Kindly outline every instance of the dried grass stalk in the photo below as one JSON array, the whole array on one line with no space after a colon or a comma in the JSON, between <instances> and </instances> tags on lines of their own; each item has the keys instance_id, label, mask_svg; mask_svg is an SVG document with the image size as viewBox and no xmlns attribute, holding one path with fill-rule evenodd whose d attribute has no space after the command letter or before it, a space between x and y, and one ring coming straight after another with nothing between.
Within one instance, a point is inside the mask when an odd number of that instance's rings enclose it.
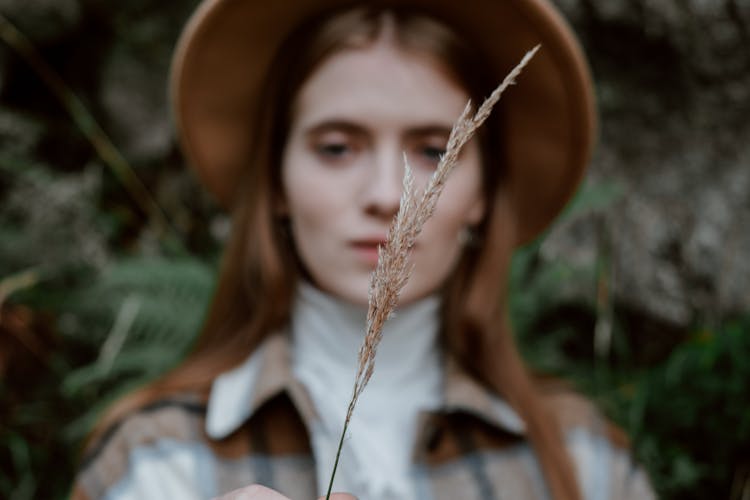
<instances>
[{"instance_id":1,"label":"dried grass stalk","mask_svg":"<svg viewBox=\"0 0 750 500\"><path fill-rule=\"evenodd\" d=\"M366 331L366 335L358 356L358 367L353 388L353 393L348 408L326 497L329 499L345 435L355 407L359 398L374 372L376 351L382 337L383 326L396 307L401 291L408 281L412 266L409 262L410 252L424 224L431 216L448 177L457 163L461 150L487 118L505 90L513 84L522 70L539 49L539 44L524 55L521 61L483 103L474 115L470 116L472 109L471 101L468 102L461 115L452 128L445 151L420 198L415 191L413 175L405 154L404 159L405 172L399 210L390 226L386 244L379 248L379 256L376 268L371 276Z\"/></svg>"}]
</instances>

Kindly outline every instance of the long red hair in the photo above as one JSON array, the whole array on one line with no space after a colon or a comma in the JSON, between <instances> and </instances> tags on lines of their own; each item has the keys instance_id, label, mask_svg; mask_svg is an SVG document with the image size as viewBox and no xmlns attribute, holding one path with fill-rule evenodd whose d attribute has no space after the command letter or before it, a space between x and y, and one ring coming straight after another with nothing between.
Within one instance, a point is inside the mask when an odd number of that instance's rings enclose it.
<instances>
[{"instance_id":1,"label":"long red hair","mask_svg":"<svg viewBox=\"0 0 750 500\"><path fill-rule=\"evenodd\" d=\"M362 47L376 40L386 19L392 19L399 48L432 58L446 74L464 88L474 102L479 102L497 85L483 70L482 58L443 23L423 14L396 8L383 9L362 7L333 14L326 13L310 21L293 33L281 47L265 83L265 91L257 120L262 123L253 139L252 168L247 168L237 185L232 211L233 225L208 315L192 354L171 373L118 402L98 425L96 434L129 411L169 394L182 391L207 391L217 376L243 361L264 339L287 325L300 268L291 241L274 209L283 195L280 184L281 155L290 126L291 108L301 86L324 59L346 47ZM473 377L506 399L523 418L552 495L559 500L578 500L581 496L570 457L564 447L561 428L543 400L516 347L507 314L507 273L516 236L512 214L503 190L503 145L489 140L502 125L502 110L490 118L478 136L483 156L483 182L487 213L478 227L478 245L467 246L457 267L443 288L442 345Z\"/></svg>"}]
</instances>

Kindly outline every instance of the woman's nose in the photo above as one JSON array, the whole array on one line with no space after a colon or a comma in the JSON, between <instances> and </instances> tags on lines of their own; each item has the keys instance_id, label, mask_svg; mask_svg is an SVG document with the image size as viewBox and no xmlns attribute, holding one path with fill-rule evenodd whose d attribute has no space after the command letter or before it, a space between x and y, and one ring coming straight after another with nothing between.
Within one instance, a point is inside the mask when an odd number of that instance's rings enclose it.
<instances>
[{"instance_id":1,"label":"woman's nose","mask_svg":"<svg viewBox=\"0 0 750 500\"><path fill-rule=\"evenodd\" d=\"M364 207L368 214L390 219L396 214L399 208L403 185L404 163L403 157L400 153L394 154L378 154L374 158L363 194Z\"/></svg>"}]
</instances>

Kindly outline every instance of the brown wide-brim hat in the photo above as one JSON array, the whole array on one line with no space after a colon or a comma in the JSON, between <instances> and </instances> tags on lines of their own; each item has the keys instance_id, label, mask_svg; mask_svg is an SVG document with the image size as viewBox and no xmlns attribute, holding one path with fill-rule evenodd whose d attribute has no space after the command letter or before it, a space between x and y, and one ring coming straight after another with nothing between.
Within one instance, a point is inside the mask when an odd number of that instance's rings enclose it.
<instances>
[{"instance_id":1,"label":"brown wide-brim hat","mask_svg":"<svg viewBox=\"0 0 750 500\"><path fill-rule=\"evenodd\" d=\"M540 43L542 48L519 77L518 84L507 91L502 98L505 126L500 139L505 149L505 165L498 165L507 171L507 191L516 220L517 244L529 241L546 227L562 209L574 192L582 177L595 139L595 104L588 66L574 34L556 9L547 0L402 0L399 4L422 9L454 24L459 32L470 34L471 40L489 59L486 64L499 83L529 49ZM352 5L352 0L203 0L181 35L173 60L171 79L171 98L181 144L189 162L196 170L201 180L223 205L230 206L240 171L252 164L253 152L249 149L263 81L279 46L285 37L308 17L332 8Z\"/></svg>"}]
</instances>

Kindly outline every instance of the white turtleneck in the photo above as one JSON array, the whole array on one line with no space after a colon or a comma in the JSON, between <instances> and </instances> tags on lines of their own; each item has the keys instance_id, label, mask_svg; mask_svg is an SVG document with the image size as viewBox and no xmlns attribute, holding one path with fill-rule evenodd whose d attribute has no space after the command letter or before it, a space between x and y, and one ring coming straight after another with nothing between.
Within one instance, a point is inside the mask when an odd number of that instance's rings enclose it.
<instances>
[{"instance_id":1,"label":"white turtleneck","mask_svg":"<svg viewBox=\"0 0 750 500\"><path fill-rule=\"evenodd\" d=\"M432 296L398 310L385 326L382 340L377 352L374 374L359 400L348 429L344 443L333 490L352 492L362 500L407 499L417 498L411 468L417 416L420 411L438 407L441 401L442 372L437 339L439 298ZM293 372L309 392L319 417L312 425L311 440L316 463L319 495L326 492L355 376L358 352L364 338L366 308L350 304L322 292L304 282L298 290L291 323Z\"/></svg>"}]
</instances>

